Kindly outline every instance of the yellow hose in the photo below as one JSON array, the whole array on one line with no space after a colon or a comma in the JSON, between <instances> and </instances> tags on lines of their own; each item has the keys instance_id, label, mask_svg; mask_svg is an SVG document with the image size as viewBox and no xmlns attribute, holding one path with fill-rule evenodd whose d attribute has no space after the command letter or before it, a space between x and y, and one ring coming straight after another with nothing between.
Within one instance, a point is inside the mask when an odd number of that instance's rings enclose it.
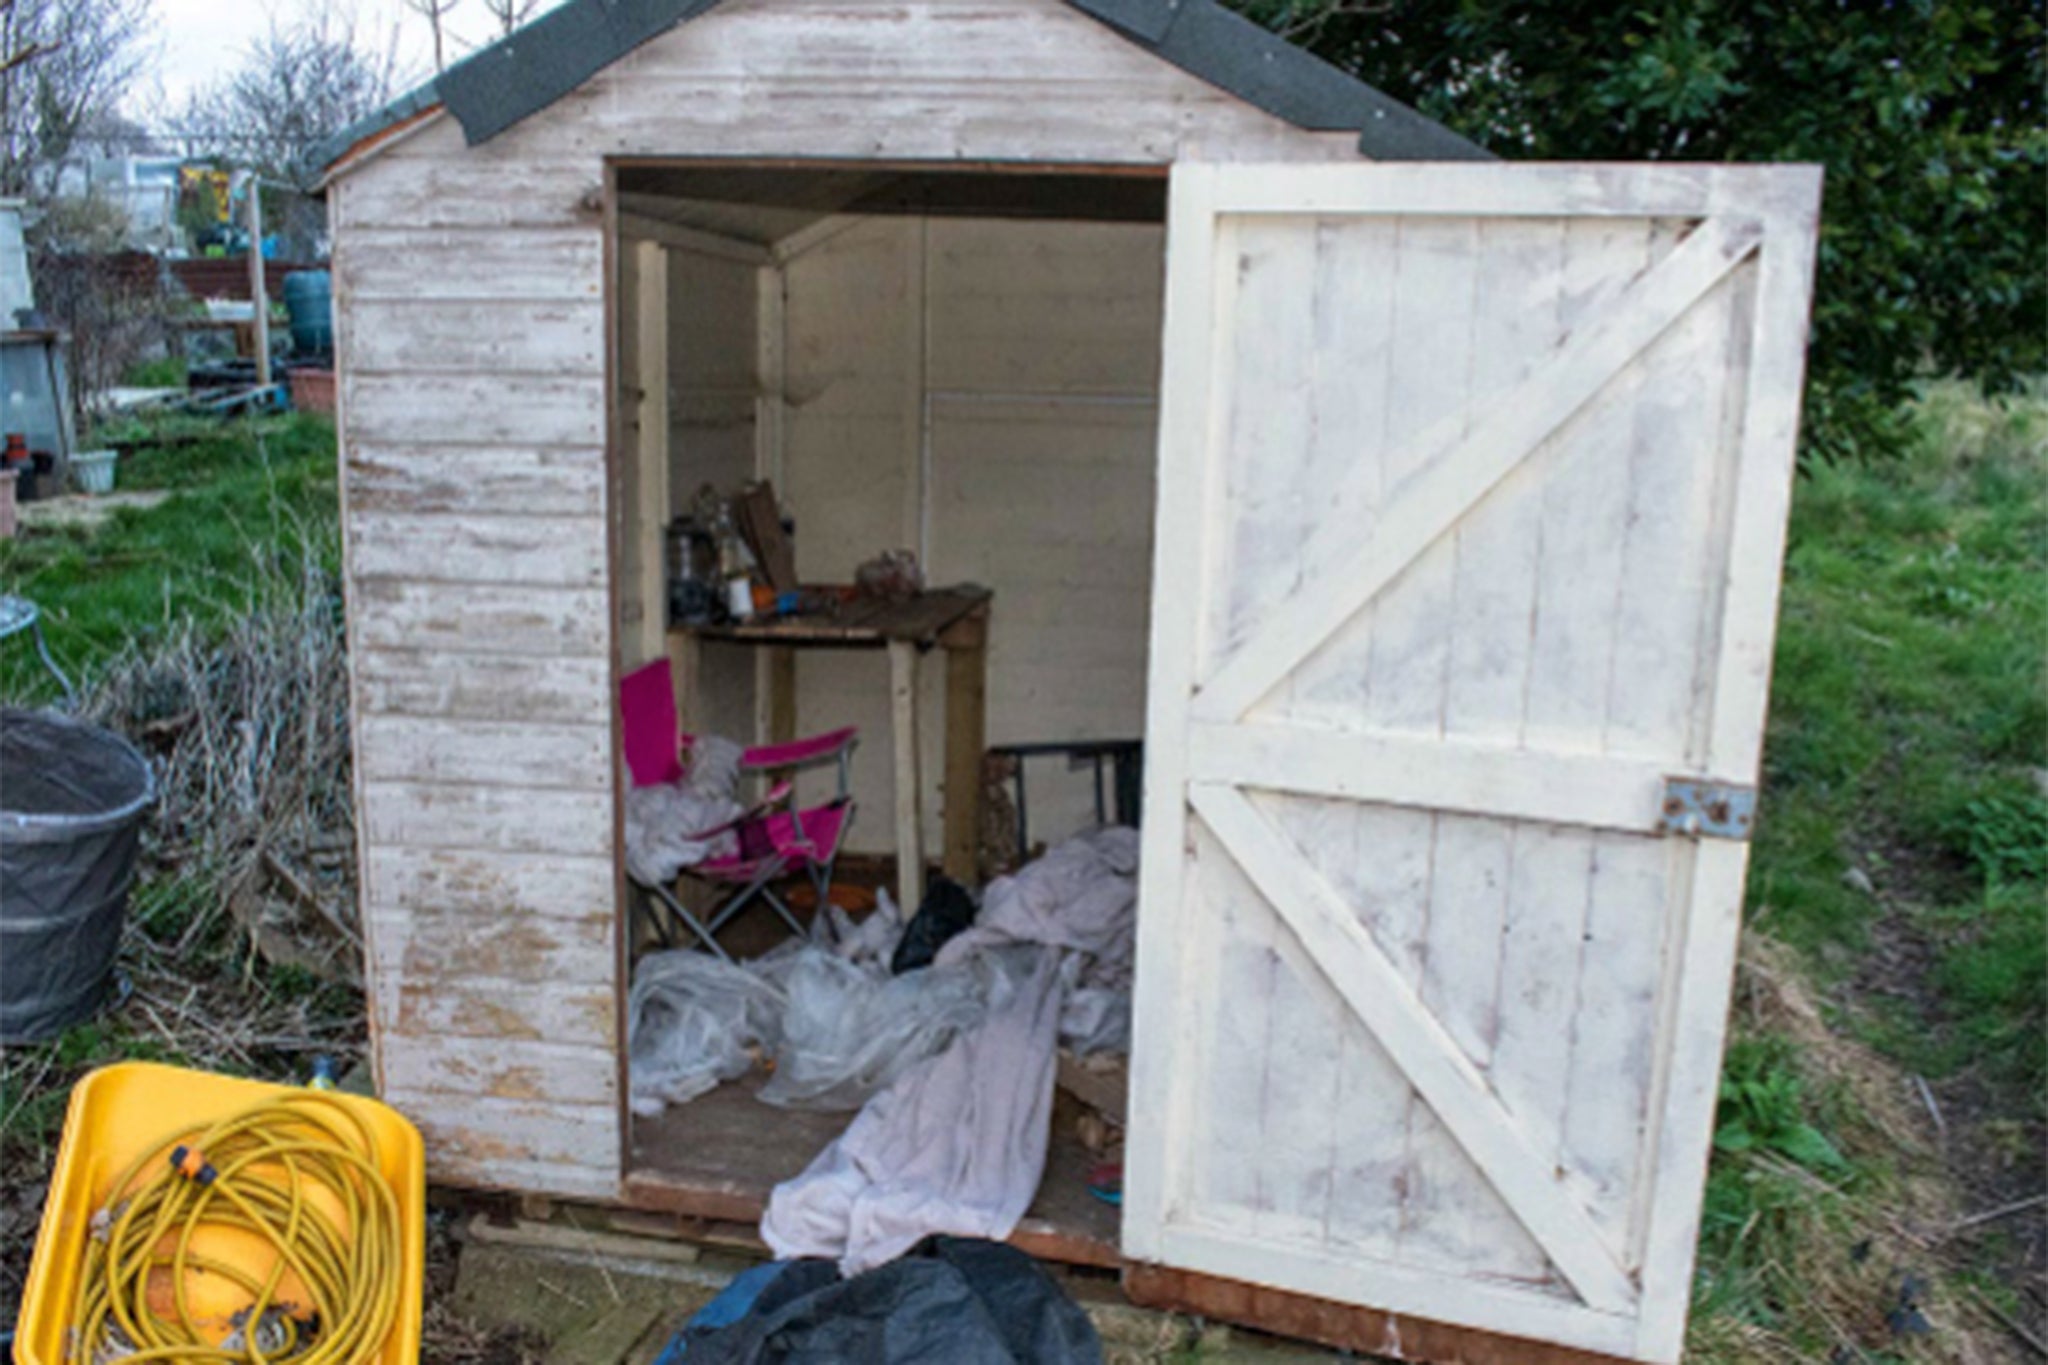
<instances>
[{"instance_id":1,"label":"yellow hose","mask_svg":"<svg viewBox=\"0 0 2048 1365\"><path fill-rule=\"evenodd\" d=\"M400 1310L403 1280L399 1206L381 1171L374 1136L355 1113L323 1094L308 1092L272 1099L216 1124L183 1130L139 1160L112 1185L109 1205L95 1220L72 1322L76 1360L203 1363L212 1364L362 1365L378 1355ZM222 1345L223 1324L196 1319L188 1293L191 1272L219 1274L250 1295L235 1345ZM192 1250L196 1234L223 1227L256 1234L276 1250L274 1263L261 1273ZM279 1302L277 1295L287 1270L296 1275L310 1302ZM272 1309L282 1341L264 1349L257 1330ZM151 1275L167 1270L172 1302L166 1306L162 1275L152 1303ZM339 1226L327 1209L341 1210Z\"/></svg>"}]
</instances>

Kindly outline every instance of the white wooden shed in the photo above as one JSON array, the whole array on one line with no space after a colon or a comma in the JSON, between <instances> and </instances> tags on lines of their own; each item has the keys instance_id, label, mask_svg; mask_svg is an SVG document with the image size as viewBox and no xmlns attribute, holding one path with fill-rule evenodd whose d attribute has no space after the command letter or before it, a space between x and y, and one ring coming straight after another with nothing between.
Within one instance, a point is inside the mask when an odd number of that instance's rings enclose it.
<instances>
[{"instance_id":1,"label":"white wooden shed","mask_svg":"<svg viewBox=\"0 0 2048 1365\"><path fill-rule=\"evenodd\" d=\"M378 1084L424 1130L436 1180L743 1222L760 1210L760 1153L823 1139L766 1108L680 1133L630 1121L623 1088L624 917L616 679L663 650L660 530L699 484L771 476L794 514L801 576L837 580L879 549L916 548L933 579L991 586L986 698L991 742L1134 735L1147 746L1131 1124L1121 1225L1047 1199L1019 1235L1037 1251L1122 1268L1132 1294L1416 1359L1677 1359L1682 1337L1736 940L1798 410L1819 177L1811 168L1506 164L1206 0L572 0L349 135L329 156L363 907ZM892 848L891 681L878 657L814 667L707 649L687 725L738 734L861 724L854 781L867 848ZM958 852L943 820L969 801L957 770L921 778L931 847ZM910 732L934 749L949 700L936 695ZM1054 824L1083 819L1079 791L1052 790Z\"/></svg>"}]
</instances>

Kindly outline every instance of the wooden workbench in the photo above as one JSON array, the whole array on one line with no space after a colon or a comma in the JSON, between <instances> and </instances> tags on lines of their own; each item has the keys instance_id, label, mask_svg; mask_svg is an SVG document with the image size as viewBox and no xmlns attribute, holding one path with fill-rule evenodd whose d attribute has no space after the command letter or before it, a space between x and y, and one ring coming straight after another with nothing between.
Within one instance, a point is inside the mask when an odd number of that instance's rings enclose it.
<instances>
[{"instance_id":1,"label":"wooden workbench","mask_svg":"<svg viewBox=\"0 0 2048 1365\"><path fill-rule=\"evenodd\" d=\"M948 876L970 885L976 876L982 757L986 742L986 660L991 591L973 584L929 591L902 602L859 599L831 611L718 625L670 627L667 640L681 715L694 722L700 646L706 641L751 645L767 651L768 743L795 738L796 652L803 649L886 649L889 654L899 900L906 914L915 912L923 891L922 774L918 738L918 656L936 647L947 654L942 867Z\"/></svg>"}]
</instances>

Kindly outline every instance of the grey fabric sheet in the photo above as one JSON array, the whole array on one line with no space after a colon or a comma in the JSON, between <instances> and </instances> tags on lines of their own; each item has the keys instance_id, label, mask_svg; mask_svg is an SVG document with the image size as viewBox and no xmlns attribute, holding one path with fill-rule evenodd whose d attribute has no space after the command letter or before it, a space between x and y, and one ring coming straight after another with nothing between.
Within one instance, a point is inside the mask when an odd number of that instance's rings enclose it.
<instances>
[{"instance_id":1,"label":"grey fabric sheet","mask_svg":"<svg viewBox=\"0 0 2048 1365\"><path fill-rule=\"evenodd\" d=\"M761 1226L762 1237L779 1258L826 1257L851 1276L896 1258L933 1232L1001 1240L1011 1233L1031 1202L1043 1173L1050 1123L1056 1046L1069 993L1090 977L1129 980L1138 836L1129 829L1108 829L1067 841L1017 875L990 884L977 925L945 944L936 966L970 963L989 977L989 1008L981 1023L900 1076L868 1102L846 1130L803 1173L775 1188Z\"/></svg>"}]
</instances>

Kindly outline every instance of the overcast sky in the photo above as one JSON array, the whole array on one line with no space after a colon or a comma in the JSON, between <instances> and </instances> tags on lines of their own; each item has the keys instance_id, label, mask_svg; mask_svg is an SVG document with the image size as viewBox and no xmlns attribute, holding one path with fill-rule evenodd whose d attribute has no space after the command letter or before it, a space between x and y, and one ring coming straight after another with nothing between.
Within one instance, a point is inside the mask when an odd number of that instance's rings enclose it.
<instances>
[{"instance_id":1,"label":"overcast sky","mask_svg":"<svg viewBox=\"0 0 2048 1365\"><path fill-rule=\"evenodd\" d=\"M285 27L317 11L319 0L154 0L156 65L152 88L138 93L137 112L151 104L160 86L165 108L181 108L187 95L230 72L251 44L273 22ZM432 43L428 24L399 0L333 0L335 13L352 16L358 44L381 53L395 44L401 72L400 86L407 89L432 70ZM458 0L444 21L448 29L447 59L452 62L495 34L494 21L478 0ZM559 0L542 0L541 9L551 8Z\"/></svg>"}]
</instances>

